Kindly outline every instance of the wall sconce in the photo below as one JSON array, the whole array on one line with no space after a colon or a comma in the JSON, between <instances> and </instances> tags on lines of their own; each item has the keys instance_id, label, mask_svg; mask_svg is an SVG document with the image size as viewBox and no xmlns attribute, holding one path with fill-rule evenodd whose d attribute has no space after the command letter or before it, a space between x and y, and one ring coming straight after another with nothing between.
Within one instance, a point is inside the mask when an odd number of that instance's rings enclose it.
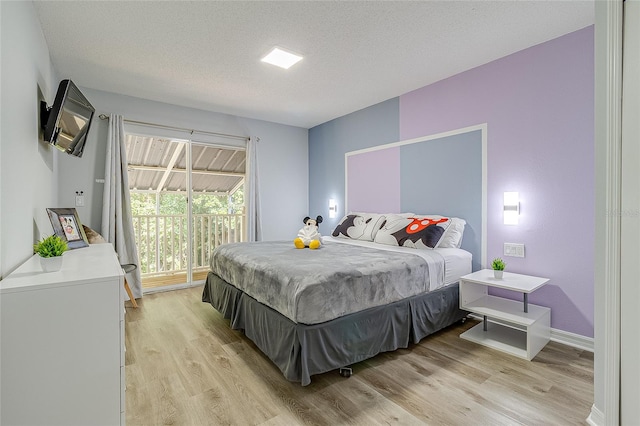
<instances>
[{"instance_id":1,"label":"wall sconce","mask_svg":"<svg viewBox=\"0 0 640 426\"><path fill-rule=\"evenodd\" d=\"M337 213L337 205L335 199L330 199L329 202L329 218L335 218Z\"/></svg>"},{"instance_id":2,"label":"wall sconce","mask_svg":"<svg viewBox=\"0 0 640 426\"><path fill-rule=\"evenodd\" d=\"M519 192L504 192L504 225L517 225L519 221Z\"/></svg>"}]
</instances>

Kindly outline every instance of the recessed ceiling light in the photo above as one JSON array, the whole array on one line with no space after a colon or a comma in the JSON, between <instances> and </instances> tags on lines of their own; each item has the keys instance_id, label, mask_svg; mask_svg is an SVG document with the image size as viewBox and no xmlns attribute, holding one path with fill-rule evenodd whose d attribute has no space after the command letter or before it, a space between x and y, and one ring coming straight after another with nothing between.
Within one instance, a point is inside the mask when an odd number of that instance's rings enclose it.
<instances>
[{"instance_id":1,"label":"recessed ceiling light","mask_svg":"<svg viewBox=\"0 0 640 426\"><path fill-rule=\"evenodd\" d=\"M289 68L296 63L302 60L302 56L297 55L283 50L276 47L271 52L260 60L285 69Z\"/></svg>"}]
</instances>

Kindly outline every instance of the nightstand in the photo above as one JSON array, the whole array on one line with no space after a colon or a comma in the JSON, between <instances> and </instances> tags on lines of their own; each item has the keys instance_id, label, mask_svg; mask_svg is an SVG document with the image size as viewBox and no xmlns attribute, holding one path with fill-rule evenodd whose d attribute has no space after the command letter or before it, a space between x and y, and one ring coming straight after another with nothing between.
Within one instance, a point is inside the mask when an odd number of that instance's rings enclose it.
<instances>
[{"instance_id":1,"label":"nightstand","mask_svg":"<svg viewBox=\"0 0 640 426\"><path fill-rule=\"evenodd\" d=\"M460 337L529 360L533 359L536 355L550 340L550 308L534 305L528 303L528 295L547 283L548 279L533 276L504 272L502 280L494 278L493 270L485 269L460 277L460 308L482 316L484 321L460 335ZM500 288L523 293L523 302L516 301L487 294L489 287Z\"/></svg>"}]
</instances>

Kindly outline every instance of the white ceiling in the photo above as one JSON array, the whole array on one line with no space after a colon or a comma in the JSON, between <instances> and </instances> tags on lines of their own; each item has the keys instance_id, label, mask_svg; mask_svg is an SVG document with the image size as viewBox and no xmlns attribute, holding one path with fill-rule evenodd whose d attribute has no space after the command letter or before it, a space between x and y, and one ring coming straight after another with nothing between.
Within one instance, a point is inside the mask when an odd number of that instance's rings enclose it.
<instances>
[{"instance_id":1,"label":"white ceiling","mask_svg":"<svg viewBox=\"0 0 640 426\"><path fill-rule=\"evenodd\" d=\"M50 52L51 59L61 79L70 78L80 86L179 105L309 128L335 118L408 92L523 49L594 24L594 1L570 0L449 1L360 1L356 2L282 1L34 1ZM275 45L304 55L304 59L287 71L259 61Z\"/></svg>"}]
</instances>

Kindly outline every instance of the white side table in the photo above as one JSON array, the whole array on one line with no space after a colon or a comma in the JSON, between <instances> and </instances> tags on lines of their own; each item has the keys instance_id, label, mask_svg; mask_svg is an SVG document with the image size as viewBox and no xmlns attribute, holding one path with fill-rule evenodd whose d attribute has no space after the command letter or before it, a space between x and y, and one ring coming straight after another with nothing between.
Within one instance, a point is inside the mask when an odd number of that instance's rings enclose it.
<instances>
[{"instance_id":1,"label":"white side table","mask_svg":"<svg viewBox=\"0 0 640 426\"><path fill-rule=\"evenodd\" d=\"M549 279L505 272L502 279L494 279L493 270L485 269L460 277L460 308L483 316L483 322L463 333L460 337L471 341L497 349L528 360L533 359L536 355L550 340L550 308L534 305L528 303L528 295L547 283ZM488 295L488 287L500 288L523 293L523 302Z\"/></svg>"}]
</instances>

